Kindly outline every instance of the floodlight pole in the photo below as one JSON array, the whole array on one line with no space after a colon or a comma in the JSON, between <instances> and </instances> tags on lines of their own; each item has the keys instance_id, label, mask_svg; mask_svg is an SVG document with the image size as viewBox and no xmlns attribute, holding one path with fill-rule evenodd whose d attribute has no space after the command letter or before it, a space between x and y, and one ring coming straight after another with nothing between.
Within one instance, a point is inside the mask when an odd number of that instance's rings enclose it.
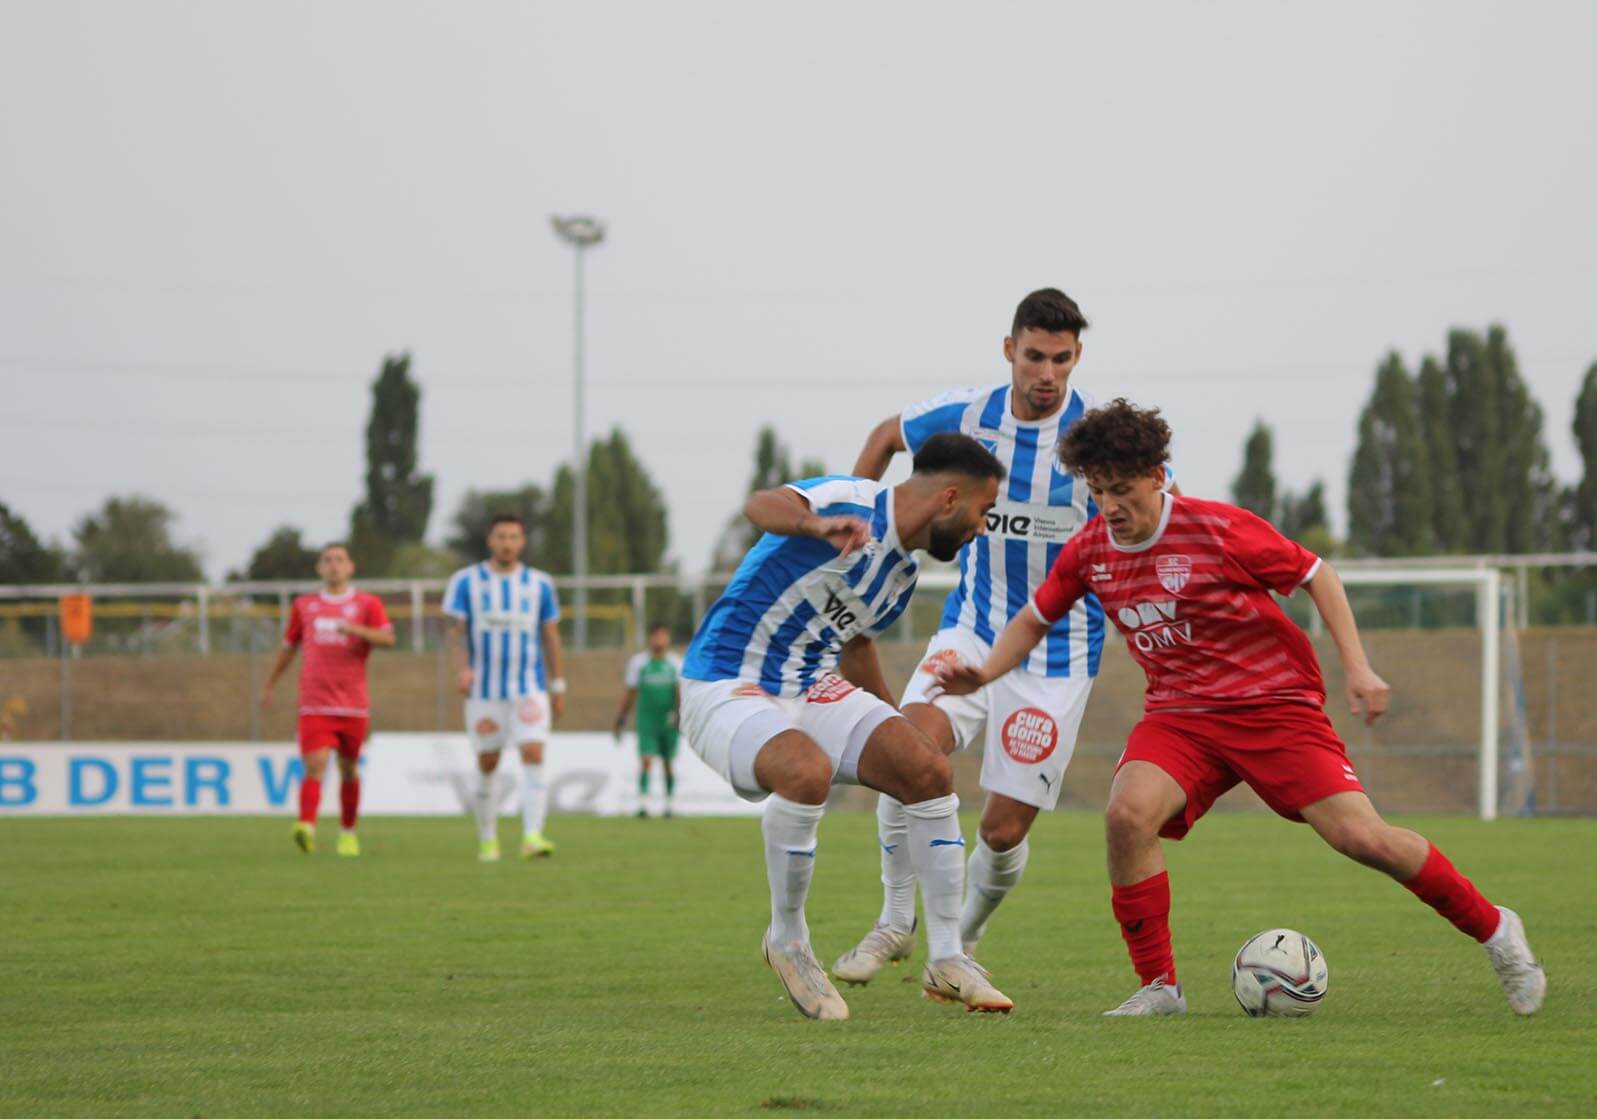
<instances>
[{"instance_id":1,"label":"floodlight pole","mask_svg":"<svg viewBox=\"0 0 1597 1119\"><path fill-rule=\"evenodd\" d=\"M574 440L575 446L573 507L573 572L576 577L573 629L573 644L576 649L587 648L587 573L588 515L586 462L587 454L584 331L584 303L585 287L584 260L587 250L601 242L605 231L602 223L590 216L551 217L551 224L557 235L574 248Z\"/></svg>"}]
</instances>

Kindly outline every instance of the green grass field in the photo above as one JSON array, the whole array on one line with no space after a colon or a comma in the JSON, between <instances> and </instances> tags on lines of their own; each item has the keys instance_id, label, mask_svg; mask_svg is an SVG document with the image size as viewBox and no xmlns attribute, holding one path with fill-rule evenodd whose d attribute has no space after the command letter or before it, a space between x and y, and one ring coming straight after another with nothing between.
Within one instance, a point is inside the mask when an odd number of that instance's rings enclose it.
<instances>
[{"instance_id":1,"label":"green grass field","mask_svg":"<svg viewBox=\"0 0 1597 1119\"><path fill-rule=\"evenodd\" d=\"M1098 819L1065 813L1040 819L1026 880L995 919L982 955L1018 1008L1010 1017L975 1016L919 998L917 960L848 995L852 1020L813 1024L795 1013L758 957L767 903L756 821L555 819L555 859L479 866L466 820L369 820L361 860L337 860L325 821L322 853L308 859L292 849L283 819L9 820L0 825L4 916L0 955L0 1114L23 1116L757 1116L799 1111L856 1116L1296 1114L1446 1115L1590 1114L1597 1091L1597 977L1585 967L1597 934L1597 821L1414 821L1493 897L1519 908L1551 978L1547 1006L1531 1021L1510 1013L1482 952L1394 884L1322 850L1309 830L1261 816L1214 816L1171 852L1176 953L1192 1011L1182 1020L1107 1020L1099 1016L1137 986L1108 909ZM1229 995L1229 956L1248 935L1275 924L1303 929L1324 948L1332 975L1329 999L1309 1021L1247 1020ZM826 819L810 914L818 954L828 963L870 925L878 903L873 818L840 813Z\"/></svg>"}]
</instances>

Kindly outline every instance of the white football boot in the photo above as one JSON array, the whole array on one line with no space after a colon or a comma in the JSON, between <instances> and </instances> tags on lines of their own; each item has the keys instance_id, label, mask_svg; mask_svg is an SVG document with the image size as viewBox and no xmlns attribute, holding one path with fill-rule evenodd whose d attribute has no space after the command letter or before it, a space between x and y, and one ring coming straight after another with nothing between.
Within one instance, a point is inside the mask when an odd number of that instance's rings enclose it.
<instances>
[{"instance_id":1,"label":"white football boot","mask_svg":"<svg viewBox=\"0 0 1597 1119\"><path fill-rule=\"evenodd\" d=\"M769 931L762 944L763 955L766 962L777 975L794 1006L808 1018L824 1020L846 1020L849 1016L848 1007L820 966L809 944L799 943L780 945L772 943Z\"/></svg>"},{"instance_id":2,"label":"white football boot","mask_svg":"<svg viewBox=\"0 0 1597 1119\"><path fill-rule=\"evenodd\" d=\"M1007 1013L1013 1008L1013 1001L993 986L986 970L972 959L964 955L956 957L948 957L928 963L923 974L923 991L927 998L942 1002L963 1003L970 1012Z\"/></svg>"},{"instance_id":3,"label":"white football boot","mask_svg":"<svg viewBox=\"0 0 1597 1119\"><path fill-rule=\"evenodd\" d=\"M1167 985L1161 977L1143 987L1115 1009L1104 1012L1104 1016L1155 1016L1184 1014L1188 1007L1179 985Z\"/></svg>"},{"instance_id":4,"label":"white football boot","mask_svg":"<svg viewBox=\"0 0 1597 1119\"><path fill-rule=\"evenodd\" d=\"M1522 920L1517 913L1498 905L1501 916L1499 928L1484 945L1512 1009L1519 1015L1532 1015L1542 1004L1546 989L1546 975L1530 949Z\"/></svg>"},{"instance_id":5,"label":"white football boot","mask_svg":"<svg viewBox=\"0 0 1597 1119\"><path fill-rule=\"evenodd\" d=\"M832 976L852 985L866 985L883 966L898 963L911 957L915 944L915 925L907 932L899 931L886 924L877 923L856 946L839 957L832 967Z\"/></svg>"}]
</instances>

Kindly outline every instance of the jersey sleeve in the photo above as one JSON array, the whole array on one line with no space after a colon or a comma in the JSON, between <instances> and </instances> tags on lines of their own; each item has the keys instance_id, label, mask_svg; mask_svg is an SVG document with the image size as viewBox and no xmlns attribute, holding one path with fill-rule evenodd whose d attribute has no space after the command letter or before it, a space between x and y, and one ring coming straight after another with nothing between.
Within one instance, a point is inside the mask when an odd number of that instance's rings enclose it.
<instances>
[{"instance_id":1,"label":"jersey sleeve","mask_svg":"<svg viewBox=\"0 0 1597 1119\"><path fill-rule=\"evenodd\" d=\"M368 595L365 601L365 612L363 624L371 628L381 630L391 630L393 626L382 600L375 595Z\"/></svg>"},{"instance_id":2,"label":"jersey sleeve","mask_svg":"<svg viewBox=\"0 0 1597 1119\"><path fill-rule=\"evenodd\" d=\"M900 428L906 447L911 454L916 453L932 435L947 432L959 432L965 413L972 403L989 393L990 389L962 389L946 393L911 406L900 414Z\"/></svg>"},{"instance_id":3,"label":"jersey sleeve","mask_svg":"<svg viewBox=\"0 0 1597 1119\"><path fill-rule=\"evenodd\" d=\"M284 635L284 644L288 646L298 646L302 644L304 636L304 629L303 616L298 599L291 604L288 623Z\"/></svg>"},{"instance_id":4,"label":"jersey sleeve","mask_svg":"<svg viewBox=\"0 0 1597 1119\"><path fill-rule=\"evenodd\" d=\"M470 590L469 569L456 572L452 577L446 589L443 604L443 610L446 615L465 621L470 621L472 609Z\"/></svg>"},{"instance_id":5,"label":"jersey sleeve","mask_svg":"<svg viewBox=\"0 0 1597 1119\"><path fill-rule=\"evenodd\" d=\"M636 689L639 685L642 669L645 659L645 653L636 653L628 660L624 672L624 686L628 689Z\"/></svg>"},{"instance_id":6,"label":"jersey sleeve","mask_svg":"<svg viewBox=\"0 0 1597 1119\"><path fill-rule=\"evenodd\" d=\"M1049 573L1032 598L1032 610L1039 619L1051 626L1063 618L1073 605L1089 592L1081 573L1084 534L1077 534L1061 551Z\"/></svg>"},{"instance_id":7,"label":"jersey sleeve","mask_svg":"<svg viewBox=\"0 0 1597 1119\"><path fill-rule=\"evenodd\" d=\"M545 578L542 583L540 594L539 615L540 624L552 622L558 622L561 616L557 596L552 582Z\"/></svg>"},{"instance_id":8,"label":"jersey sleeve","mask_svg":"<svg viewBox=\"0 0 1597 1119\"><path fill-rule=\"evenodd\" d=\"M1237 509L1223 538L1226 558L1234 576L1244 583L1263 587L1284 596L1292 594L1318 571L1321 560L1302 546L1286 537L1272 524L1249 511Z\"/></svg>"},{"instance_id":9,"label":"jersey sleeve","mask_svg":"<svg viewBox=\"0 0 1597 1119\"><path fill-rule=\"evenodd\" d=\"M816 513L827 516L852 515L870 519L879 485L869 480L845 475L828 475L789 483L786 487L802 496Z\"/></svg>"}]
</instances>

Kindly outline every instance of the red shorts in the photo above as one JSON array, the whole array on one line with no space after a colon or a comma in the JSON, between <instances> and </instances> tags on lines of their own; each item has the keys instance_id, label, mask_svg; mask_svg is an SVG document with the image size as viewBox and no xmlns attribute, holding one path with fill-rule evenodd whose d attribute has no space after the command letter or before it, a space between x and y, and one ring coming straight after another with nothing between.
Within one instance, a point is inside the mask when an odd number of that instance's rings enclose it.
<instances>
[{"instance_id":1,"label":"red shorts","mask_svg":"<svg viewBox=\"0 0 1597 1119\"><path fill-rule=\"evenodd\" d=\"M364 716L338 716L302 714L299 718L299 744L302 755L332 748L345 757L358 757L362 747L368 736L369 718Z\"/></svg>"},{"instance_id":2,"label":"red shorts","mask_svg":"<svg viewBox=\"0 0 1597 1119\"><path fill-rule=\"evenodd\" d=\"M1244 781L1279 815L1301 823L1301 809L1336 793L1364 791L1333 727L1323 711L1303 705L1284 704L1270 709L1255 708L1223 711L1147 713L1133 730L1116 769L1133 760L1153 763L1172 777L1187 794L1186 809L1166 822L1159 835L1180 840L1223 793Z\"/></svg>"}]
</instances>

